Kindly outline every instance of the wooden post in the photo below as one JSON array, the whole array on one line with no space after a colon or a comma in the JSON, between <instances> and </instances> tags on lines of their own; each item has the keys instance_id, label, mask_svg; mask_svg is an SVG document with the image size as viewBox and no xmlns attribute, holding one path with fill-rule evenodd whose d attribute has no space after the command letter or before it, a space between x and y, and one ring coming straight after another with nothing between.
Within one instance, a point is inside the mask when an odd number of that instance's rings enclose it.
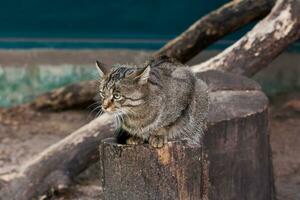
<instances>
[{"instance_id":1,"label":"wooden post","mask_svg":"<svg viewBox=\"0 0 300 200\"><path fill-rule=\"evenodd\" d=\"M208 121L208 129L203 139L203 145L199 147L189 147L183 142L170 142L161 149L155 149L146 144L134 146L117 144L114 140L110 139L103 140L100 149L101 181L103 188L103 199L111 199L150 200L154 199L171 200L196 200L200 199L207 200L253 199L258 200L274 200L274 186L268 130L268 101L266 97L260 90L260 86L252 80L231 74L214 71L208 71L197 75L209 84L210 92L210 105Z\"/></svg>"},{"instance_id":2,"label":"wooden post","mask_svg":"<svg viewBox=\"0 0 300 200\"><path fill-rule=\"evenodd\" d=\"M102 184L105 186L103 195L104 199L170 199L188 199L190 195L195 199L201 199L201 162L201 147L188 147L182 142L170 142L161 149L152 148L147 145L120 145L110 138L103 141L100 150L100 156L103 156L101 160Z\"/></svg>"}]
</instances>

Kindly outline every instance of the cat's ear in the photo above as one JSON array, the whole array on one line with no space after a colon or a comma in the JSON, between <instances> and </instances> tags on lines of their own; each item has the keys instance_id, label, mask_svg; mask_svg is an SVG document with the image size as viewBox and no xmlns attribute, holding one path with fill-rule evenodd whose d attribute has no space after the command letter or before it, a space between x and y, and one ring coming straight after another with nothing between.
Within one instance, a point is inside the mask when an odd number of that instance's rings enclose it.
<instances>
[{"instance_id":1,"label":"cat's ear","mask_svg":"<svg viewBox=\"0 0 300 200\"><path fill-rule=\"evenodd\" d=\"M98 61L96 61L96 67L98 71L100 76L107 75L108 74L110 69L109 66L105 65L105 64Z\"/></svg>"},{"instance_id":2,"label":"cat's ear","mask_svg":"<svg viewBox=\"0 0 300 200\"><path fill-rule=\"evenodd\" d=\"M150 73L150 69L151 69L149 65L147 66L140 71L139 72L138 76L136 78L138 79L138 83L141 84L145 84L149 81L148 80Z\"/></svg>"}]
</instances>

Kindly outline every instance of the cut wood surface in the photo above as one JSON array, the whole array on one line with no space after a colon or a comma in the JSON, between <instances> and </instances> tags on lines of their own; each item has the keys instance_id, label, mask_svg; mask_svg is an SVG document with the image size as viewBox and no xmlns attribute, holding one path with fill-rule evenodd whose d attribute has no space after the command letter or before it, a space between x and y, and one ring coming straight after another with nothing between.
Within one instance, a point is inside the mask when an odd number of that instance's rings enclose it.
<instances>
[{"instance_id":1,"label":"cut wood surface","mask_svg":"<svg viewBox=\"0 0 300 200\"><path fill-rule=\"evenodd\" d=\"M248 76L252 76L253 75L266 66L292 43L300 38L300 0L278 0L271 12L266 18L261 21L250 31L238 41L218 55L198 65L193 66L193 71L198 72L213 69L225 71Z\"/></svg>"},{"instance_id":2,"label":"cut wood surface","mask_svg":"<svg viewBox=\"0 0 300 200\"><path fill-rule=\"evenodd\" d=\"M100 172L103 190L102 198L118 200L125 199L137 200L141 199L148 200L156 199L171 200L207 199L212 200L248 199L263 200L274 200L274 187L271 156L268 131L268 101L265 95L258 89L254 82L237 77L233 80L240 80L244 85L245 89L231 85L228 80L218 84L214 80L210 81L211 88L209 95L211 101L208 120L208 129L204 136L202 146L191 147L179 142L170 142L161 149L154 149L147 144L135 146L117 144L112 140L105 140L100 146L100 162L101 168ZM222 78L220 72L210 72L210 73L222 80L226 80L226 76ZM216 89L223 85L221 90Z\"/></svg>"}]
</instances>

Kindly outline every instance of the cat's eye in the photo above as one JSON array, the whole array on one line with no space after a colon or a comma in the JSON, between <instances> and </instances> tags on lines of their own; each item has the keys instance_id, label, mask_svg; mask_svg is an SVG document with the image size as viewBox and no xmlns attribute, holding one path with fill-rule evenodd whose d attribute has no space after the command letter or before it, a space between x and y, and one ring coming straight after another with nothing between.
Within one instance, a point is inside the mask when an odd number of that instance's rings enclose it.
<instances>
[{"instance_id":1,"label":"cat's eye","mask_svg":"<svg viewBox=\"0 0 300 200\"><path fill-rule=\"evenodd\" d=\"M115 93L114 92L113 97L115 100L120 100L122 97L123 96L119 93Z\"/></svg>"}]
</instances>

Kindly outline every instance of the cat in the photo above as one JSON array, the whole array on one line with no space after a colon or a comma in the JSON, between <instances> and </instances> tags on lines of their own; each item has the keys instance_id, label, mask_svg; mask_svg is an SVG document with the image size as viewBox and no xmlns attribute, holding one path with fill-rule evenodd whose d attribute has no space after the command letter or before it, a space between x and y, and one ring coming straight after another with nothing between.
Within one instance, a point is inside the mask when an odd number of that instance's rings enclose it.
<instances>
[{"instance_id":1,"label":"cat","mask_svg":"<svg viewBox=\"0 0 300 200\"><path fill-rule=\"evenodd\" d=\"M140 144L147 142L152 146L156 148L160 148L164 146L168 140L179 139L185 139L190 145L200 144L205 129L209 103L207 85L201 80L196 78L195 74L186 66L168 57L159 57L161 58L152 59L142 66L118 65L110 67L97 61L96 65L101 77L99 89L100 99L103 111L115 115L120 128L128 133L129 136L126 141L127 144Z\"/></svg>"}]
</instances>

